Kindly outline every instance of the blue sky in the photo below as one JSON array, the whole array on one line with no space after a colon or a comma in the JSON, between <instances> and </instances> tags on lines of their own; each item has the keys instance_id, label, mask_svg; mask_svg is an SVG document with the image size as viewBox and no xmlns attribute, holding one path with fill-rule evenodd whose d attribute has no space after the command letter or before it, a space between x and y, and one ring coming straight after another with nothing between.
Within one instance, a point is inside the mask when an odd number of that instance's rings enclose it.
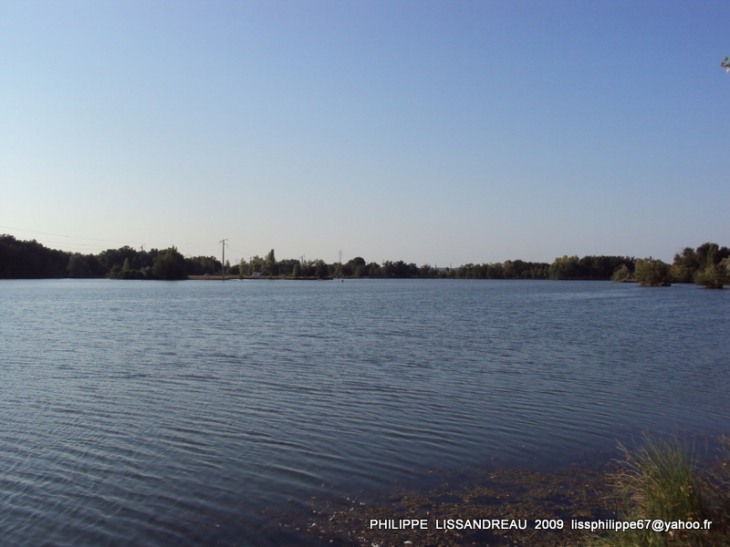
<instances>
[{"instance_id":1,"label":"blue sky","mask_svg":"<svg viewBox=\"0 0 730 547\"><path fill-rule=\"evenodd\" d=\"M42 2L0 0L0 231L68 250L92 252L125 245L165 248L174 244L185 254L219 255L219 240L229 237L231 259L264 254L274 247L278 257L337 258L391 259L442 265L515 259L549 261L560 255L616 254L671 259L676 250L710 241L730 246L730 76L718 64L730 51L730 2L555 1L444 2L312 1L220 2L90 1Z\"/></svg>"}]
</instances>

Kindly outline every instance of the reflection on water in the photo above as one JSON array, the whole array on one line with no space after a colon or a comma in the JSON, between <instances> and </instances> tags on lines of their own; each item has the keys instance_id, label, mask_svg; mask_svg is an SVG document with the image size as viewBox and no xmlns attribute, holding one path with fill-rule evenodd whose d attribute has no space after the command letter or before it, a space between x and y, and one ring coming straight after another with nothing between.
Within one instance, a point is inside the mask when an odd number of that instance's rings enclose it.
<instances>
[{"instance_id":1,"label":"reflection on water","mask_svg":"<svg viewBox=\"0 0 730 547\"><path fill-rule=\"evenodd\" d=\"M209 281L174 283L58 280L0 282L0 528L8 545L126 545L275 544L282 539L265 536L266 508L303 503L324 491L336 495L362 488L376 488L416 480L428 467L456 470L493 460L500 465L524 465L537 468L573 459L583 451L605 450L642 430L727 432L730 424L730 358L728 354L730 293L683 286L655 290L601 282L386 280L330 282Z\"/></svg>"}]
</instances>

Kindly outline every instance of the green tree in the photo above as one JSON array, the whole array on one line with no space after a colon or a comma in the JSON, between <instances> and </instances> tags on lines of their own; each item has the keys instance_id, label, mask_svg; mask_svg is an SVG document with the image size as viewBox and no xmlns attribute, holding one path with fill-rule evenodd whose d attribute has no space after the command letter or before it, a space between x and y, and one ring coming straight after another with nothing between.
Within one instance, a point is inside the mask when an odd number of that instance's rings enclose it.
<instances>
[{"instance_id":1,"label":"green tree","mask_svg":"<svg viewBox=\"0 0 730 547\"><path fill-rule=\"evenodd\" d=\"M248 275L252 276L256 273L263 274L264 264L264 259L256 255L251 258L248 267Z\"/></svg>"},{"instance_id":2,"label":"green tree","mask_svg":"<svg viewBox=\"0 0 730 547\"><path fill-rule=\"evenodd\" d=\"M329 271L327 264L323 260L318 260L316 265L315 274L317 278L322 279L328 277Z\"/></svg>"},{"instance_id":3,"label":"green tree","mask_svg":"<svg viewBox=\"0 0 730 547\"><path fill-rule=\"evenodd\" d=\"M419 269L419 277L423 278L427 278L432 277L432 272L433 274L434 270L429 264L423 264Z\"/></svg>"},{"instance_id":4,"label":"green tree","mask_svg":"<svg viewBox=\"0 0 730 547\"><path fill-rule=\"evenodd\" d=\"M271 249L264 259L264 273L270 276L276 276L279 274L279 270L277 262L275 257L275 253L274 249Z\"/></svg>"},{"instance_id":5,"label":"green tree","mask_svg":"<svg viewBox=\"0 0 730 547\"><path fill-rule=\"evenodd\" d=\"M363 258L358 256L350 260L345 264L343 266L341 270L345 277L352 277L359 278L363 277L367 275L367 263Z\"/></svg>"},{"instance_id":6,"label":"green tree","mask_svg":"<svg viewBox=\"0 0 730 547\"><path fill-rule=\"evenodd\" d=\"M635 280L642 286L669 286L671 283L670 266L662 261L650 258L646 259L637 259L635 267Z\"/></svg>"},{"instance_id":7,"label":"green tree","mask_svg":"<svg viewBox=\"0 0 730 547\"><path fill-rule=\"evenodd\" d=\"M684 248L682 252L675 254L673 264L671 268L672 279L677 282L686 283L694 282L703 285L710 279L714 280L710 284L720 282L716 275L720 275L722 272L711 267L719 264L730 256L730 250L726 247L720 247L715 243L707 242L694 249L688 247ZM713 270L708 275L704 272L709 269Z\"/></svg>"},{"instance_id":8,"label":"green tree","mask_svg":"<svg viewBox=\"0 0 730 547\"><path fill-rule=\"evenodd\" d=\"M69 275L68 266L71 254L64 252L47 248L35 240L27 241L16 240L13 235L0 235L0 278L61 278Z\"/></svg>"},{"instance_id":9,"label":"green tree","mask_svg":"<svg viewBox=\"0 0 730 547\"><path fill-rule=\"evenodd\" d=\"M691 247L685 247L681 253L676 253L673 262L671 269L672 280L679 283L689 283L693 282L694 276L700 266L697 254Z\"/></svg>"},{"instance_id":10,"label":"green tree","mask_svg":"<svg viewBox=\"0 0 730 547\"><path fill-rule=\"evenodd\" d=\"M98 255L98 259L107 271L110 271L113 267L118 265L121 269L126 259L129 259L131 268L138 267L151 266L154 256L150 257L148 253L141 253L129 246L125 246L118 249L108 249L102 252ZM154 249L154 253L158 252ZM141 257L137 255L143 255Z\"/></svg>"},{"instance_id":11,"label":"green tree","mask_svg":"<svg viewBox=\"0 0 730 547\"><path fill-rule=\"evenodd\" d=\"M153 263L152 272L156 278L164 280L179 280L188 278L185 271L185 259L177 250L174 246L158 253Z\"/></svg>"},{"instance_id":12,"label":"green tree","mask_svg":"<svg viewBox=\"0 0 730 547\"><path fill-rule=\"evenodd\" d=\"M380 266L376 263L372 262L367 265L367 275L372 278L381 276L381 270Z\"/></svg>"},{"instance_id":13,"label":"green tree","mask_svg":"<svg viewBox=\"0 0 730 547\"><path fill-rule=\"evenodd\" d=\"M569 256L565 255L560 258L556 258L549 268L549 278L555 280L580 279L579 260L577 256Z\"/></svg>"},{"instance_id":14,"label":"green tree","mask_svg":"<svg viewBox=\"0 0 730 547\"><path fill-rule=\"evenodd\" d=\"M631 272L625 263L618 268L616 270L612 275L611 279L616 282L625 282L632 281L633 277Z\"/></svg>"},{"instance_id":15,"label":"green tree","mask_svg":"<svg viewBox=\"0 0 730 547\"><path fill-rule=\"evenodd\" d=\"M250 275L249 270L249 266L245 259L240 259L239 266L239 278L243 279L245 275Z\"/></svg>"},{"instance_id":16,"label":"green tree","mask_svg":"<svg viewBox=\"0 0 730 547\"><path fill-rule=\"evenodd\" d=\"M728 274L728 270L725 264L721 262L720 264L712 264L706 267L695 275L695 282L700 285L706 288L717 289L722 289L724 285L730 283L730 277ZM723 262L727 261L729 259L725 259Z\"/></svg>"},{"instance_id":17,"label":"green tree","mask_svg":"<svg viewBox=\"0 0 730 547\"><path fill-rule=\"evenodd\" d=\"M83 278L104 277L104 270L102 266L95 255L83 255L79 253L75 253L69 258L68 271L69 277L76 278Z\"/></svg>"},{"instance_id":18,"label":"green tree","mask_svg":"<svg viewBox=\"0 0 730 547\"><path fill-rule=\"evenodd\" d=\"M221 262L213 256L195 256L197 257L185 258L185 270L188 275L201 275L210 274L208 275L220 274L221 268Z\"/></svg>"}]
</instances>

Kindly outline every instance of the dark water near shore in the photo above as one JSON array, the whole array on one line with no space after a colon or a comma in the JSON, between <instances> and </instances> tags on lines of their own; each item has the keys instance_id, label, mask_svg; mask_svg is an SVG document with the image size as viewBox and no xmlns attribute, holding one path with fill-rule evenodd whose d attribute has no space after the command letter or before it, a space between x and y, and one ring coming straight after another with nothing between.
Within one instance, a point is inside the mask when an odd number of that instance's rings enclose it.
<instances>
[{"instance_id":1,"label":"dark water near shore","mask_svg":"<svg viewBox=\"0 0 730 547\"><path fill-rule=\"evenodd\" d=\"M691 286L651 289L601 282L370 280L338 282L197 281L175 282L53 281L0 281L0 545L274 545L282 539L268 534L266 508L302 507L313 497L416 482L429 469L457 470L485 464L538 468L570 462L586 451L605 451L645 430L717 434L730 432L730 291L707 291Z\"/></svg>"}]
</instances>

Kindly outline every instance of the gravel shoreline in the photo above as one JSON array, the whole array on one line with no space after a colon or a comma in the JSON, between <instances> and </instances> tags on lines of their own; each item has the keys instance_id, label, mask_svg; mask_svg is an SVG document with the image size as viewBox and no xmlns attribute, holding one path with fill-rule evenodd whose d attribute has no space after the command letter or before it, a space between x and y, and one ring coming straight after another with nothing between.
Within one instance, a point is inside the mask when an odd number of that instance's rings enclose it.
<instances>
[{"instance_id":1,"label":"gravel shoreline","mask_svg":"<svg viewBox=\"0 0 730 547\"><path fill-rule=\"evenodd\" d=\"M401 489L371 497L363 495L341 499L313 498L307 515L280 515L277 524L281 532L301 534L316 542L337 547L433 546L500 545L549 547L586 545L591 536L590 532L571 528L572 520L590 521L615 518L616 501L607 478L612 472L612 464L595 468L571 467L548 472L538 472L524 469L477 473L465 478L456 476L429 490ZM468 529L474 520L481 522L484 529ZM545 521L545 529L540 529L537 521ZM465 529L456 529L460 520ZM563 529L555 529L561 521ZM418 523L413 530L413 520Z\"/></svg>"}]
</instances>

